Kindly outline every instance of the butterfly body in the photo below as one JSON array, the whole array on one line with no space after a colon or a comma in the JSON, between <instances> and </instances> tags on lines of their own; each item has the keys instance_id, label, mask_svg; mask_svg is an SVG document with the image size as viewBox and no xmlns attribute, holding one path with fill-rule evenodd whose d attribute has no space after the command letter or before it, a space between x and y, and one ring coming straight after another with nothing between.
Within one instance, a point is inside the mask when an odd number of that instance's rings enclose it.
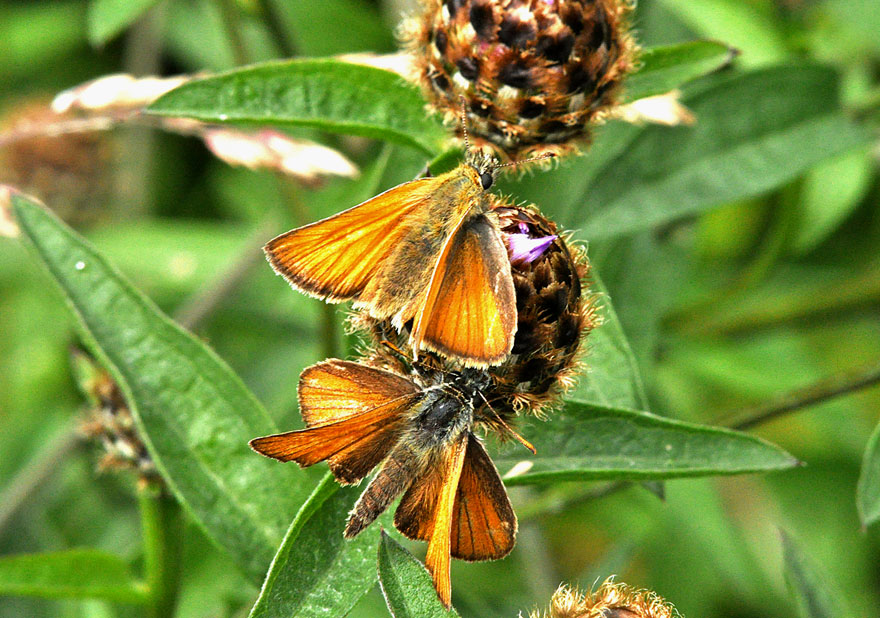
<instances>
[{"instance_id":1,"label":"butterfly body","mask_svg":"<svg viewBox=\"0 0 880 618\"><path fill-rule=\"evenodd\" d=\"M449 607L451 591L449 569L451 557L467 560L497 559L509 554L515 542L516 519L502 483L480 440L474 434L475 412L481 391L487 384L484 371L466 370L456 373L418 373L408 376L352 362L329 360L305 369L300 382L300 402L307 429L251 440L251 446L260 453L284 461L295 461L305 467L326 459L336 479L345 484L357 483L378 468L351 512L343 534L350 539L371 524L397 497L401 497L393 523L407 537L428 542L426 565L432 575L440 598Z\"/></svg>"},{"instance_id":2,"label":"butterfly body","mask_svg":"<svg viewBox=\"0 0 880 618\"><path fill-rule=\"evenodd\" d=\"M416 357L422 348L438 352L471 367L483 367L502 362L510 352L517 325L515 295L507 249L492 209L492 202L486 190L494 179L488 163L471 161L437 177L423 178L399 185L363 203L324 220L285 233L269 242L264 249L274 269L299 290L331 302L351 301L377 319L390 319L398 331L409 330L409 343Z\"/></svg>"}]
</instances>

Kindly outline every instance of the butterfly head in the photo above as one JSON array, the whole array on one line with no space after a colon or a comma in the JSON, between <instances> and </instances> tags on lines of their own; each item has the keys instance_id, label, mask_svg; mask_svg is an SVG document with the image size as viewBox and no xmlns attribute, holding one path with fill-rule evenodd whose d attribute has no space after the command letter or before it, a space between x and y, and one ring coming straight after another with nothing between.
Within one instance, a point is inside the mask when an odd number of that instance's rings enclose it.
<instances>
[{"instance_id":1,"label":"butterfly head","mask_svg":"<svg viewBox=\"0 0 880 618\"><path fill-rule=\"evenodd\" d=\"M464 157L467 165L474 169L478 176L480 184L483 190L489 190L494 184L498 174L499 162L492 154L483 151L475 150L469 150Z\"/></svg>"}]
</instances>

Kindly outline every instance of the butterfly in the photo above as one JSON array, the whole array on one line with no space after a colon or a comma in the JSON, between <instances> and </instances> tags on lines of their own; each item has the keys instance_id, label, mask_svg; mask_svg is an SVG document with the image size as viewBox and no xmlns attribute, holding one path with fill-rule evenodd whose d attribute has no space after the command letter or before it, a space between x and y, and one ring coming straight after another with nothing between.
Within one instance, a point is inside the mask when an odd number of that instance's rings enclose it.
<instances>
[{"instance_id":1,"label":"butterfly","mask_svg":"<svg viewBox=\"0 0 880 618\"><path fill-rule=\"evenodd\" d=\"M511 352L517 327L517 308L510 261L488 190L492 185L499 166L491 158L470 155L457 168L436 177L423 177L400 185L336 215L290 231L272 240L263 247L273 268L298 290L333 303L352 300L355 308L365 309L370 316L381 320L390 319L397 330L409 329L409 344L415 359L422 348L437 352L468 367L485 367L503 362Z\"/></svg>"},{"instance_id":2,"label":"butterfly","mask_svg":"<svg viewBox=\"0 0 880 618\"><path fill-rule=\"evenodd\" d=\"M412 378L355 362L330 359L303 370L299 385L299 401L306 429L257 438L249 443L256 452L283 461L294 461L304 468L326 460L338 483L357 484L378 466L379 470L362 493L351 512L344 531L345 538L353 538L377 518L397 497L402 495L393 523L408 538L428 541L425 564L432 577L439 598L448 609L451 601L450 557L471 561L498 559L508 555L515 543L517 520L500 477L481 442L472 432L479 393L489 385L485 372L467 369L460 372L416 372Z\"/></svg>"}]
</instances>

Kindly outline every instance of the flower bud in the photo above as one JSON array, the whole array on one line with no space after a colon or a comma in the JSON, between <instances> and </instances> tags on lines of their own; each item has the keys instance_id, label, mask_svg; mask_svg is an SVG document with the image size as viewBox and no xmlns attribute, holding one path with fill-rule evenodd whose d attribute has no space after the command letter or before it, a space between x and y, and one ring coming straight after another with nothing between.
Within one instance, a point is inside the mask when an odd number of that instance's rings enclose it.
<instances>
[{"instance_id":1,"label":"flower bud","mask_svg":"<svg viewBox=\"0 0 880 618\"><path fill-rule=\"evenodd\" d=\"M564 585L560 586L552 597L549 610L544 613L532 612L529 618L681 618L674 607L652 591L635 589L623 583L616 583L609 577L596 591L583 593Z\"/></svg>"},{"instance_id":2,"label":"flower bud","mask_svg":"<svg viewBox=\"0 0 880 618\"><path fill-rule=\"evenodd\" d=\"M413 56L415 73L431 105L445 115L450 125L457 124L463 96L465 102L469 132L478 146L490 148L503 158L520 159L550 152L561 155L574 149L573 142L589 140L589 125L617 101L621 80L633 67L634 45L626 24L631 7L626 0L425 0L423 14L404 25L403 35Z\"/></svg>"}]
</instances>

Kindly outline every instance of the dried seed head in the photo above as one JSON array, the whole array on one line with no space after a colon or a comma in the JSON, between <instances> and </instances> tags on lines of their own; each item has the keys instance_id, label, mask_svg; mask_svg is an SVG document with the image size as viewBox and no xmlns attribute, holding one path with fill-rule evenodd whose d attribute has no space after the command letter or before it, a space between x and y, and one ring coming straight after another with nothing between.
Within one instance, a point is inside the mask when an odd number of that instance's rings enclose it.
<instances>
[{"instance_id":1,"label":"dried seed head","mask_svg":"<svg viewBox=\"0 0 880 618\"><path fill-rule=\"evenodd\" d=\"M80 426L83 434L100 442L105 452L97 465L100 471L115 470L127 470L135 472L141 482L160 482L161 478L151 457L139 436L130 410L117 384L106 370L100 367L88 354L75 347L71 351L72 364L81 389L89 401L90 405L88 416Z\"/></svg>"},{"instance_id":2,"label":"dried seed head","mask_svg":"<svg viewBox=\"0 0 880 618\"><path fill-rule=\"evenodd\" d=\"M115 143L109 135L100 133L53 133L52 129L62 120L69 120L71 116L57 116L43 101L29 100L12 109L0 122L0 183L7 183L52 205L54 211L67 221L79 226L91 224L102 216L101 208L114 193L109 172L116 155Z\"/></svg>"},{"instance_id":3,"label":"dried seed head","mask_svg":"<svg viewBox=\"0 0 880 618\"><path fill-rule=\"evenodd\" d=\"M584 594L565 585L560 586L552 597L549 610L544 613L532 612L529 618L680 618L680 615L674 607L652 591L635 589L622 583L616 583L610 577L596 591Z\"/></svg>"},{"instance_id":4,"label":"dried seed head","mask_svg":"<svg viewBox=\"0 0 880 618\"><path fill-rule=\"evenodd\" d=\"M457 123L460 96L465 97L469 128L478 146L491 148L504 158L517 160L548 152L562 154L574 150L572 143L589 139L589 123L616 102L621 80L633 68L634 44L628 32L627 18L631 8L628 0L425 0L423 14L404 25L403 36L414 59L414 72L432 106L445 115L450 125Z\"/></svg>"}]
</instances>

